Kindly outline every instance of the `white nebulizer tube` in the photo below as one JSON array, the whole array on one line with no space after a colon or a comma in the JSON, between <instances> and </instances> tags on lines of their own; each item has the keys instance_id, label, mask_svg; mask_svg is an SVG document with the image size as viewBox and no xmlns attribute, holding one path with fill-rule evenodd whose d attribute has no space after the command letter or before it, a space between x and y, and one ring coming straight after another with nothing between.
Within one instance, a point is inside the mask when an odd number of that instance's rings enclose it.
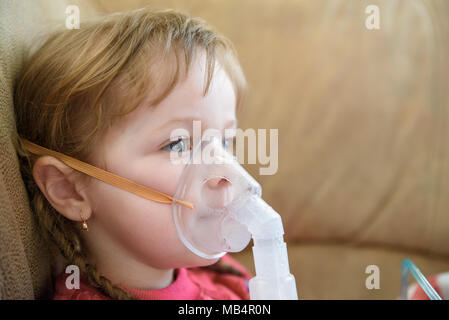
<instances>
[{"instance_id":1,"label":"white nebulizer tube","mask_svg":"<svg viewBox=\"0 0 449 320\"><path fill-rule=\"evenodd\" d=\"M281 218L278 213L271 208L262 198L256 195L253 195L231 204L231 211L235 219L247 227L253 238L253 249L254 261L256 272L256 276L249 281L250 297L253 300L268 299L272 300L285 299L285 300L298 299L296 285L294 276L290 272L286 244L283 238L284 232Z\"/></svg>"},{"instance_id":2,"label":"white nebulizer tube","mask_svg":"<svg viewBox=\"0 0 449 320\"><path fill-rule=\"evenodd\" d=\"M283 299L298 299L295 278L290 272L286 244L283 238L284 232L281 217L261 197L261 187L233 157L221 147L221 143L216 138L209 141L202 141L195 149L181 177L174 198L194 203L194 209L187 208L173 201L173 217L178 235L186 247L199 256L208 259L216 259L229 252L239 252L247 246L252 236L253 242L253 251L256 274L249 282L250 296L252 300L268 299L272 300Z\"/></svg>"}]
</instances>

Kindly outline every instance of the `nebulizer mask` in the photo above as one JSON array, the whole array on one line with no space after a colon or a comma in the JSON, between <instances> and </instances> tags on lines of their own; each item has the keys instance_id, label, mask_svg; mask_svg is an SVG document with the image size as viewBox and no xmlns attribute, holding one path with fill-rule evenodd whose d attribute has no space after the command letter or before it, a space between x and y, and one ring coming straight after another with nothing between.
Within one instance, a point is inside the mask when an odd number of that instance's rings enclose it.
<instances>
[{"instance_id":1,"label":"nebulizer mask","mask_svg":"<svg viewBox=\"0 0 449 320\"><path fill-rule=\"evenodd\" d=\"M232 155L223 148L219 139L212 138L208 141L203 140L196 146L181 176L174 198L195 204L193 210L175 201L172 205L173 217L178 235L186 247L199 256L208 259L218 258L228 252L240 252L248 245L252 237L254 245L253 250L256 276L249 281L250 299L298 299L294 276L290 274L286 244L283 239L284 232L281 217L261 197L261 187L235 159Z\"/></svg>"},{"instance_id":2,"label":"nebulizer mask","mask_svg":"<svg viewBox=\"0 0 449 320\"><path fill-rule=\"evenodd\" d=\"M286 244L283 239L284 232L281 217L261 197L261 187L222 146L218 139L212 137L208 140L202 140L194 149L181 175L176 192L173 197L68 156L35 144L25 139L21 139L22 146L33 154L54 156L72 168L102 181L156 202L171 204L174 223L179 237L185 246L198 256L208 259L216 259L229 252L238 252L244 249L253 238L253 251L256 274L249 282L250 299L298 299L294 276L290 272Z\"/></svg>"}]
</instances>

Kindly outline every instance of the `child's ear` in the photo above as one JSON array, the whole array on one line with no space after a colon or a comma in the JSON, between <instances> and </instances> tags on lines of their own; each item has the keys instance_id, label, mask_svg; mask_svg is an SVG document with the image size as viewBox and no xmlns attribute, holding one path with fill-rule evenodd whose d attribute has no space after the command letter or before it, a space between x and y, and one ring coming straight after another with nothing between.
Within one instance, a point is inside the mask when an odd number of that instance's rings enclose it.
<instances>
[{"instance_id":1,"label":"child's ear","mask_svg":"<svg viewBox=\"0 0 449 320\"><path fill-rule=\"evenodd\" d=\"M83 219L87 220L91 215L92 211L88 200L80 191L85 183L85 179L83 179L82 174L69 167L59 160L51 156L42 156L36 160L33 169L33 176L36 183L51 205L61 214L67 218L74 221L80 221ZM80 214L82 214L82 219Z\"/></svg>"}]
</instances>

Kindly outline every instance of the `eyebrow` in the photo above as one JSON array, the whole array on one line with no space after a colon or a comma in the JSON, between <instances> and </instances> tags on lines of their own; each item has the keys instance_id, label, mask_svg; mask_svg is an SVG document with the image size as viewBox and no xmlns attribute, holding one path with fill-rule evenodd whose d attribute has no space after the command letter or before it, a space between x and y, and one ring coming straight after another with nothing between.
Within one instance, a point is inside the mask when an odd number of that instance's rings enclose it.
<instances>
[{"instance_id":1,"label":"eyebrow","mask_svg":"<svg viewBox=\"0 0 449 320\"><path fill-rule=\"evenodd\" d=\"M172 126L173 124L180 123L193 123L194 118L176 118L166 122L159 126L151 130L154 131L159 131L168 127Z\"/></svg>"},{"instance_id":2,"label":"eyebrow","mask_svg":"<svg viewBox=\"0 0 449 320\"><path fill-rule=\"evenodd\" d=\"M180 123L189 123L193 124L193 121L202 121L191 117L187 117L185 118L176 118L169 121L153 129L152 131L159 131L168 127L172 126L173 124ZM232 119L225 124L224 129L235 127L237 127L237 121L236 119Z\"/></svg>"}]
</instances>

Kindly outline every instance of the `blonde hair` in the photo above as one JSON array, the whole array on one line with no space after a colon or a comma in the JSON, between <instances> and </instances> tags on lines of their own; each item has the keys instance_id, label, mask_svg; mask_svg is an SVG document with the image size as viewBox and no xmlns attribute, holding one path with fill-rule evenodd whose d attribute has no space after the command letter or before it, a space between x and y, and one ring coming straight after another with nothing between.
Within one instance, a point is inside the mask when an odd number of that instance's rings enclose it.
<instances>
[{"instance_id":1,"label":"blonde hair","mask_svg":"<svg viewBox=\"0 0 449 320\"><path fill-rule=\"evenodd\" d=\"M162 66L164 70L164 87L151 97L149 105L154 106L166 97L180 80L181 66L186 74L198 48L206 53L206 71L204 94L208 92L213 76L216 62L220 63L233 83L237 99L237 107L241 104L245 86L244 76L231 43L203 21L172 10L156 11L146 8L138 10L104 17L100 20L82 24L80 30L63 30L53 33L43 45L28 58L15 87L15 108L18 134L22 137L48 148L88 162L93 147L99 142L106 129L121 117L137 108L152 91L161 84L152 66ZM56 246L65 259L78 266L90 284L112 298L125 299L132 298L129 294L98 273L94 266L89 263L84 252L79 229L76 224L57 213L34 182L32 170L36 157L25 151L17 140L17 147L20 158L22 174L30 197L32 208L36 214L45 238Z\"/></svg>"}]
</instances>

